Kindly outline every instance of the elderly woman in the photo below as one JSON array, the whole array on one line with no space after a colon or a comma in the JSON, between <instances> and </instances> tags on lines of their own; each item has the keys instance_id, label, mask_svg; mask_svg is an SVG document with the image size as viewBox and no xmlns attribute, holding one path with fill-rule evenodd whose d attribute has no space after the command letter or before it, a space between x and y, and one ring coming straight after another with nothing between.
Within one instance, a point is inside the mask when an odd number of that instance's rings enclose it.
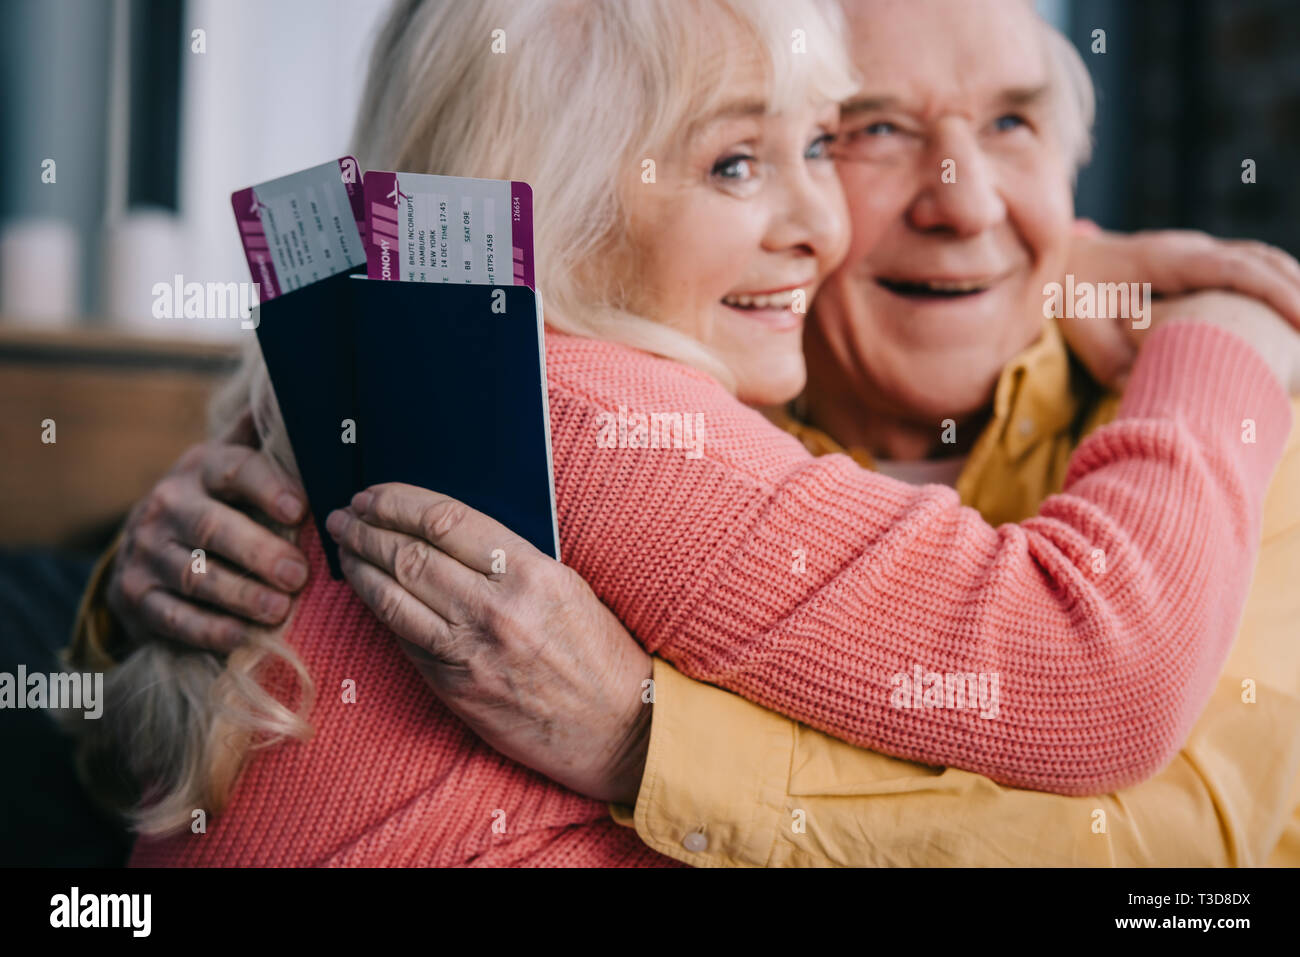
<instances>
[{"instance_id":1,"label":"elderly woman","mask_svg":"<svg viewBox=\"0 0 1300 957\"><path fill-rule=\"evenodd\" d=\"M1265 321L1244 327L1268 366L1239 337L1189 322L1166 325L1150 338L1116 422L1081 447L1064 494L1045 503L1040 518L995 531L939 489L910 489L835 457L816 460L729 395L758 405L786 400L802 387L801 322L782 293L814 290L845 252L844 211L825 151L845 89L830 11L809 8L793 19L808 33L824 77L789 54L786 24L766 6L630 4L487 11L418 3L399 8L377 47L367 142L392 166L528 178L535 185L551 325L548 370L563 548L571 564L645 645L684 667L855 743L920 760L964 766L1013 784L1079 794L1142 778L1178 747L1221 663L1246 587L1256 515L1281 440L1241 449L1233 412L1214 400L1225 392L1259 410L1265 436L1286 430L1287 404L1272 374L1291 384L1295 354ZM141 843L139 863L637 862L648 859L592 805L498 757L430 699L359 604L320 574L320 553L308 527L301 542L315 568L285 633L234 652L225 666L208 655L145 647L114 674L100 758L123 753L139 783L142 830L162 834L227 804L211 833ZM459 506L430 493L381 487L330 524L350 552L348 578L366 595L388 594L384 617L401 635L454 637L458 596L489 587L481 554L454 548ZM596 448L596 415L619 406L704 412L710 440L701 461ZM891 706L891 677L921 660L933 671L1000 675L1002 719ZM501 24L551 52L579 41L586 56L559 71L527 48L502 64L453 52L476 27ZM506 149L466 124L490 103L521 122ZM572 143L619 173L612 194L591 195L601 180L566 169ZM253 372L254 414L265 442L288 462L281 430ZM1060 270L1059 248L1031 250L1020 281L1040 284ZM520 541L502 538L515 576L537 566ZM1151 680L1178 690L1153 708L1133 698ZM658 156L657 189L640 183L640 155ZM308 717L316 737L249 757L251 748L306 734ZM548 132L540 106L550 101L568 105ZM622 98L601 87L614 75L630 85ZM1174 518L1190 510L1200 518L1194 529ZM1186 585L1215 579L1220 594ZM473 677L474 656L452 662ZM313 684L332 689L313 703Z\"/></svg>"}]
</instances>

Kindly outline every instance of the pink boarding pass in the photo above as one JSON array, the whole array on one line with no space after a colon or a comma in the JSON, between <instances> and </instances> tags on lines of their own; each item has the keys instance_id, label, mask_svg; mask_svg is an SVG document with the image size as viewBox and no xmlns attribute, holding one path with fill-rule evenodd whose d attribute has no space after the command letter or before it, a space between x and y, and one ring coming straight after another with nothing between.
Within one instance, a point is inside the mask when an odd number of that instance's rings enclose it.
<instances>
[{"instance_id":1,"label":"pink boarding pass","mask_svg":"<svg viewBox=\"0 0 1300 957\"><path fill-rule=\"evenodd\" d=\"M260 301L265 301L365 263L362 175L355 158L348 156L235 192L231 200L253 281L260 283Z\"/></svg>"},{"instance_id":2,"label":"pink boarding pass","mask_svg":"<svg viewBox=\"0 0 1300 957\"><path fill-rule=\"evenodd\" d=\"M531 186L524 182L368 170L364 178L368 278L372 279L498 285L525 285L535 290Z\"/></svg>"}]
</instances>

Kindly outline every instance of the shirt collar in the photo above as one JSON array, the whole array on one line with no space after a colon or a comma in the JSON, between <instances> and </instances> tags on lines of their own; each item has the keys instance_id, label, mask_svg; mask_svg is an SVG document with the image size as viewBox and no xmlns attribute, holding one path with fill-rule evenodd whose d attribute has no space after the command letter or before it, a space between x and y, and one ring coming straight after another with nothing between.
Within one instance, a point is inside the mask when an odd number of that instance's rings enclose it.
<instances>
[{"instance_id":1,"label":"shirt collar","mask_svg":"<svg viewBox=\"0 0 1300 957\"><path fill-rule=\"evenodd\" d=\"M1079 412L1080 399L1072 385L1070 358L1062 336L1054 320L1044 319L1042 334L1037 341L1012 359L1002 371L995 390L993 417L979 441L993 435L1012 459L1018 458L1046 436L1054 435L1074 422Z\"/></svg>"}]
</instances>

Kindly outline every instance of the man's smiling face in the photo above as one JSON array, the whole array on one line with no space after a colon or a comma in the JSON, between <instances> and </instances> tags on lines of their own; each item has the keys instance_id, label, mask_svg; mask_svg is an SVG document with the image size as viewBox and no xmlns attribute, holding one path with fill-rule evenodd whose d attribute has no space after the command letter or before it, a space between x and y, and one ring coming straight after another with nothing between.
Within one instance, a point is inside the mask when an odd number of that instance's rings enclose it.
<instances>
[{"instance_id":1,"label":"man's smiling face","mask_svg":"<svg viewBox=\"0 0 1300 957\"><path fill-rule=\"evenodd\" d=\"M913 419L961 418L986 406L1002 367L1041 333L1043 286L1061 273L1072 220L1071 170L1059 126L1043 30L1029 3L1018 0L845 0L854 61L863 78L862 91L843 110L838 167L849 205L853 236L847 259L825 285L815 307L815 331L841 362L851 366L876 405Z\"/></svg>"}]
</instances>

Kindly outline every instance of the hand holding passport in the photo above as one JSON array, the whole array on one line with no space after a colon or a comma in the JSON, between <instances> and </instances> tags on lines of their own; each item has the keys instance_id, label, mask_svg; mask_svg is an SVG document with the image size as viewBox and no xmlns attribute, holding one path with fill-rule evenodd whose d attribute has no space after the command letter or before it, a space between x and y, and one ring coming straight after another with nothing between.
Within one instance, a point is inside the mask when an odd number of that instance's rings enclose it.
<instances>
[{"instance_id":1,"label":"hand holding passport","mask_svg":"<svg viewBox=\"0 0 1300 957\"><path fill-rule=\"evenodd\" d=\"M346 157L232 194L232 201L253 279L262 285L258 338L333 577L341 578L336 545L324 527L325 517L371 484L403 482L447 494L494 518L548 554L559 558L547 401L541 297L534 290L531 191L526 183L372 171L359 183L356 159Z\"/></svg>"}]
</instances>

